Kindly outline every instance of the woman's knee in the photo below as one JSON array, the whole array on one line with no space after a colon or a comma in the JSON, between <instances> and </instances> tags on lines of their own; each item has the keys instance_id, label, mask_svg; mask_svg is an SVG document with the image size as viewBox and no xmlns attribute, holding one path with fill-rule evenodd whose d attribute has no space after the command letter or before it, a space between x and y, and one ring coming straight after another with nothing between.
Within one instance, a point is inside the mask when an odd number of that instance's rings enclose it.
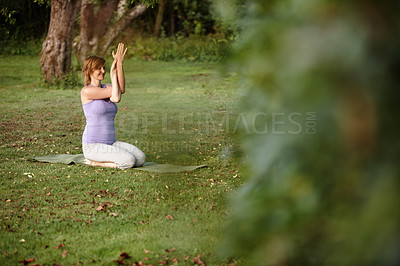
<instances>
[{"instance_id":1,"label":"woman's knee","mask_svg":"<svg viewBox=\"0 0 400 266\"><path fill-rule=\"evenodd\" d=\"M136 158L135 168L136 167L144 166L143 165L145 161L146 157L146 156L143 152L142 152L135 154Z\"/></svg>"},{"instance_id":2,"label":"woman's knee","mask_svg":"<svg viewBox=\"0 0 400 266\"><path fill-rule=\"evenodd\" d=\"M134 167L136 162L136 158L132 155L128 153L125 153L116 160L116 163L120 169L125 169Z\"/></svg>"}]
</instances>

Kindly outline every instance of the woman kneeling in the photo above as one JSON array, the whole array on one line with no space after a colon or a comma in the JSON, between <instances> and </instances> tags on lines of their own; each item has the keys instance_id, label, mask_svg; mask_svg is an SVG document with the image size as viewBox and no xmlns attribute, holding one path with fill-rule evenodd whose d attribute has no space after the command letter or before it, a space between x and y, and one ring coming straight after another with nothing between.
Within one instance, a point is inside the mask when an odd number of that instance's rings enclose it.
<instances>
[{"instance_id":1,"label":"woman kneeling","mask_svg":"<svg viewBox=\"0 0 400 266\"><path fill-rule=\"evenodd\" d=\"M105 59L98 56L90 56L86 58L82 69L85 79L85 86L81 91L81 100L86 120L86 124L82 139L83 153L86 159L84 162L90 165L117 168L123 169L142 166L145 161L145 154L138 148L131 144L116 140L115 132L114 119L117 112L117 104L121 99L121 95L125 93L125 80L123 68L123 62L127 49L124 50L124 45L120 42L116 53L112 52L114 60L110 68L111 85L105 85L101 83L104 78L106 72L105 67Z\"/></svg>"}]
</instances>

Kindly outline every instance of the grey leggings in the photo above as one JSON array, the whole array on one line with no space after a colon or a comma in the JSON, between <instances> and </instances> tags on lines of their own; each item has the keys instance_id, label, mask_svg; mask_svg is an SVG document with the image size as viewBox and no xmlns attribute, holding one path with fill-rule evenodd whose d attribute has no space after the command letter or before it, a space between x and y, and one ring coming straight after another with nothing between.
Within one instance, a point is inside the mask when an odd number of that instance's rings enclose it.
<instances>
[{"instance_id":1,"label":"grey leggings","mask_svg":"<svg viewBox=\"0 0 400 266\"><path fill-rule=\"evenodd\" d=\"M140 149L135 146L124 142L116 141L111 145L100 143L94 143L82 144L83 148L83 153L85 158L93 161L102 162L112 162L116 163L118 168L123 169L142 166L145 161L145 155Z\"/></svg>"}]
</instances>

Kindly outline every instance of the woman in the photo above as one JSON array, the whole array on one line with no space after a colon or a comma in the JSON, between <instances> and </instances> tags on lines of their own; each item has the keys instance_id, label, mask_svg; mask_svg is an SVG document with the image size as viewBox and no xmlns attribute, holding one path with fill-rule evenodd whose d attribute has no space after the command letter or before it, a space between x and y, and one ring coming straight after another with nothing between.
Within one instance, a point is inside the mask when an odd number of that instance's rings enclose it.
<instances>
[{"instance_id":1,"label":"woman","mask_svg":"<svg viewBox=\"0 0 400 266\"><path fill-rule=\"evenodd\" d=\"M123 62L127 49L124 50L124 44L119 43L116 53L112 52L114 60L111 66L110 72L112 85L104 85L100 82L104 79L105 72L105 59L98 56L90 56L86 58L82 69L85 79L85 86L81 91L81 100L86 120L86 125L82 140L83 153L86 159L84 162L90 165L124 169L134 167L142 166L145 161L145 154L135 146L128 143L117 141L115 135L114 119L117 111L117 103L121 100L121 95L125 93L125 80L123 68Z\"/></svg>"}]
</instances>

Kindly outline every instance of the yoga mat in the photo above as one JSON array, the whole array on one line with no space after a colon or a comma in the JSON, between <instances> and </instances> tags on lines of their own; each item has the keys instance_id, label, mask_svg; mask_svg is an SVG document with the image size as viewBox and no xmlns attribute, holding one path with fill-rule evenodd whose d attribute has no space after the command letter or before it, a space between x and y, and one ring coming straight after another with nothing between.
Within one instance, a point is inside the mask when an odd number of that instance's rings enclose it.
<instances>
[{"instance_id":1,"label":"yoga mat","mask_svg":"<svg viewBox=\"0 0 400 266\"><path fill-rule=\"evenodd\" d=\"M167 164L160 164L153 162L145 162L142 167L136 167L131 169L153 172L174 173L180 172L191 171L199 168L206 167L206 165L192 166L186 166ZM34 160L41 162L54 163L73 164L88 165L84 163L85 158L84 158L83 154L73 154L75 155L67 154L55 154L51 155L40 156L34 157Z\"/></svg>"}]
</instances>

